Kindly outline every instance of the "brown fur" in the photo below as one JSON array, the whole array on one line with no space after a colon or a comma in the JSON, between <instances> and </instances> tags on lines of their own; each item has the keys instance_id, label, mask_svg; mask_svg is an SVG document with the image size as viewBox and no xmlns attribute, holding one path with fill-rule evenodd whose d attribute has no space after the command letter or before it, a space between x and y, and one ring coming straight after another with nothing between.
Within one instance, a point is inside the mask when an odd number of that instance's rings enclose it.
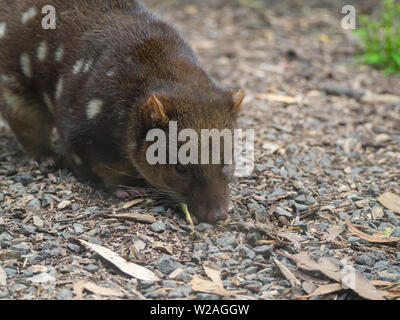
<instances>
[{"instance_id":1,"label":"brown fur","mask_svg":"<svg viewBox=\"0 0 400 320\"><path fill-rule=\"evenodd\" d=\"M26 151L34 157L52 155L50 136L53 126L57 129L64 155L79 172L100 177L105 184L134 186L139 178L143 178L152 186L168 193L177 202L186 202L191 210L202 218L213 221L226 216L227 188L229 177L223 174L221 165L200 165L187 167L187 175L178 174L173 165L149 165L144 157L149 144L145 140L146 132L154 127L166 128L168 120L178 121L178 129L191 128L196 130L234 128L236 115L244 96L243 91L231 91L220 88L202 69L191 48L174 28L146 9L139 1L133 0L0 0L0 22L6 22L6 34L0 41L0 74L15 78L13 83L0 81L0 110ZM57 13L57 30L43 30L41 26L42 15L41 8L45 5L54 5ZM88 119L86 107L95 98L104 102L101 112L92 119ZM73 67L79 59L93 62L88 72L73 73ZM30 59L32 78L27 77L21 66L21 53L26 53ZM24 26L21 22L21 15L32 6L36 7L37 15ZM47 45L47 57L41 63L37 57L37 49L43 40ZM58 62L53 58L59 46L63 46L65 52L62 60ZM62 77L63 86L60 97L56 99L57 85ZM52 111L46 104L44 93L51 98ZM113 76L106 75L111 71L115 72Z\"/></svg>"}]
</instances>

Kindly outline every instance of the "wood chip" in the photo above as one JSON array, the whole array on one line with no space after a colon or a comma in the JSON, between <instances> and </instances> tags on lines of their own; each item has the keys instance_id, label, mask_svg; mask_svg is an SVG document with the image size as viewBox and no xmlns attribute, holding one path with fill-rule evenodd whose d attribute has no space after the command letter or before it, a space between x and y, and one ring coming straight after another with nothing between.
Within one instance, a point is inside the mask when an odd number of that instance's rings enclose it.
<instances>
[{"instance_id":1,"label":"wood chip","mask_svg":"<svg viewBox=\"0 0 400 320\"><path fill-rule=\"evenodd\" d=\"M274 261L274 262L280 270L281 272L290 283L292 286L293 287L300 287L301 283L300 282L287 267L283 265L280 261L275 258Z\"/></svg>"},{"instance_id":2,"label":"wood chip","mask_svg":"<svg viewBox=\"0 0 400 320\"><path fill-rule=\"evenodd\" d=\"M153 243L152 244L152 248L159 251L172 255L173 253L173 249L172 245L168 244L158 241Z\"/></svg>"},{"instance_id":3,"label":"wood chip","mask_svg":"<svg viewBox=\"0 0 400 320\"><path fill-rule=\"evenodd\" d=\"M132 221L145 223L150 224L157 222L157 220L154 216L147 214L127 213L126 214L122 214L108 215L108 217L123 220L127 220Z\"/></svg>"},{"instance_id":4,"label":"wood chip","mask_svg":"<svg viewBox=\"0 0 400 320\"><path fill-rule=\"evenodd\" d=\"M70 206L72 202L68 200L64 200L60 202L57 206L57 208L61 210L66 208L66 207Z\"/></svg>"},{"instance_id":5,"label":"wood chip","mask_svg":"<svg viewBox=\"0 0 400 320\"><path fill-rule=\"evenodd\" d=\"M353 233L362 239L368 241L368 242L383 243L399 242L400 241L400 237L387 237L383 234L376 234L370 235L363 232L358 229L352 224L348 218L345 218L346 222L351 232Z\"/></svg>"},{"instance_id":6,"label":"wood chip","mask_svg":"<svg viewBox=\"0 0 400 320\"><path fill-rule=\"evenodd\" d=\"M7 275L4 269L0 266L0 288L2 287L6 287L7 283L6 278L7 280Z\"/></svg>"},{"instance_id":7,"label":"wood chip","mask_svg":"<svg viewBox=\"0 0 400 320\"><path fill-rule=\"evenodd\" d=\"M107 288L99 286L92 282L85 282L83 285L84 289L85 289L99 295L107 297L116 297L120 298L124 296L125 294L118 290L117 289Z\"/></svg>"},{"instance_id":8,"label":"wood chip","mask_svg":"<svg viewBox=\"0 0 400 320\"><path fill-rule=\"evenodd\" d=\"M114 265L123 272L131 276L140 280L158 281L159 279L153 272L141 266L127 261L109 249L96 244L87 242L79 239L74 239L79 242L83 245L91 249L108 261Z\"/></svg>"},{"instance_id":9,"label":"wood chip","mask_svg":"<svg viewBox=\"0 0 400 320\"><path fill-rule=\"evenodd\" d=\"M380 203L388 209L394 212L395 213L400 214L400 197L397 195L390 192L386 192L377 199Z\"/></svg>"},{"instance_id":10,"label":"wood chip","mask_svg":"<svg viewBox=\"0 0 400 320\"><path fill-rule=\"evenodd\" d=\"M320 286L311 294L303 296L294 296L294 298L299 299L308 299L314 296L328 294L333 293L344 289L340 283L334 283L332 284L322 285Z\"/></svg>"},{"instance_id":11,"label":"wood chip","mask_svg":"<svg viewBox=\"0 0 400 320\"><path fill-rule=\"evenodd\" d=\"M260 93L255 96L255 98L263 100L266 100L270 102L277 102L287 104L295 104L299 102L299 99L295 97L288 96L282 95L272 94Z\"/></svg>"},{"instance_id":12,"label":"wood chip","mask_svg":"<svg viewBox=\"0 0 400 320\"><path fill-rule=\"evenodd\" d=\"M128 209L146 200L144 199L136 199L131 201L130 201L126 203L122 206L122 209Z\"/></svg>"}]
</instances>

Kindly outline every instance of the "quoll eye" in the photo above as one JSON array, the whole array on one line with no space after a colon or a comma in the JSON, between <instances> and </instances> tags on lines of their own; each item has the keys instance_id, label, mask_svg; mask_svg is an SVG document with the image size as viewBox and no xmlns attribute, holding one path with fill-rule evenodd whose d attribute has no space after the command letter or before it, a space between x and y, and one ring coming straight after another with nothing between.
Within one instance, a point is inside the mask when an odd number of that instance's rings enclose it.
<instances>
[{"instance_id":1,"label":"quoll eye","mask_svg":"<svg viewBox=\"0 0 400 320\"><path fill-rule=\"evenodd\" d=\"M182 165L181 164L177 164L175 168L177 173L179 173L181 175L185 175L187 173L187 169Z\"/></svg>"}]
</instances>

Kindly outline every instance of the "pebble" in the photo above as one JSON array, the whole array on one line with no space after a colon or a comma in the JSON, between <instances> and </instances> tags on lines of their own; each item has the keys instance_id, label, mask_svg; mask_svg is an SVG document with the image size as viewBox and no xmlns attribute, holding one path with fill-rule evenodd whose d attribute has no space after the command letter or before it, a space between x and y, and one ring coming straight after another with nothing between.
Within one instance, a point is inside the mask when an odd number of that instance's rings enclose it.
<instances>
[{"instance_id":1,"label":"pebble","mask_svg":"<svg viewBox=\"0 0 400 320\"><path fill-rule=\"evenodd\" d=\"M74 223L73 226L74 231L76 234L80 234L84 232L84 228L83 225L82 225L78 223Z\"/></svg>"},{"instance_id":2,"label":"pebble","mask_svg":"<svg viewBox=\"0 0 400 320\"><path fill-rule=\"evenodd\" d=\"M80 252L80 246L72 243L68 243L67 248L72 251L77 253Z\"/></svg>"},{"instance_id":3,"label":"pebble","mask_svg":"<svg viewBox=\"0 0 400 320\"><path fill-rule=\"evenodd\" d=\"M39 209L41 208L41 203L42 205L41 201L35 198L31 200L27 205L27 207L31 207Z\"/></svg>"},{"instance_id":4,"label":"pebble","mask_svg":"<svg viewBox=\"0 0 400 320\"><path fill-rule=\"evenodd\" d=\"M225 232L218 238L217 239L217 245L224 248L225 247L232 246L230 247L236 248L238 244L234 238L233 234L229 232Z\"/></svg>"},{"instance_id":5,"label":"pebble","mask_svg":"<svg viewBox=\"0 0 400 320\"><path fill-rule=\"evenodd\" d=\"M291 218L293 215L293 214L286 210L280 207L277 207L275 211L276 214L280 216L283 216Z\"/></svg>"},{"instance_id":6,"label":"pebble","mask_svg":"<svg viewBox=\"0 0 400 320\"><path fill-rule=\"evenodd\" d=\"M243 257L253 260L255 258L256 254L253 250L250 249L246 246L242 244L241 244L236 247L235 251L239 252L240 256Z\"/></svg>"},{"instance_id":7,"label":"pebble","mask_svg":"<svg viewBox=\"0 0 400 320\"><path fill-rule=\"evenodd\" d=\"M274 247L274 246L272 243L271 245L267 245L259 246L254 248L254 252L258 255L259 254L264 256L269 257L273 251Z\"/></svg>"},{"instance_id":8,"label":"pebble","mask_svg":"<svg viewBox=\"0 0 400 320\"><path fill-rule=\"evenodd\" d=\"M358 264L365 265L371 267L375 264L375 259L369 255L365 254L363 254L356 259L356 263Z\"/></svg>"},{"instance_id":9,"label":"pebble","mask_svg":"<svg viewBox=\"0 0 400 320\"><path fill-rule=\"evenodd\" d=\"M58 300L72 300L73 298L73 293L68 289L62 289L57 293L56 298Z\"/></svg>"},{"instance_id":10,"label":"pebble","mask_svg":"<svg viewBox=\"0 0 400 320\"><path fill-rule=\"evenodd\" d=\"M99 269L99 267L98 266L93 264L90 264L85 266L85 270L86 270L91 273L94 273L98 271Z\"/></svg>"},{"instance_id":11,"label":"pebble","mask_svg":"<svg viewBox=\"0 0 400 320\"><path fill-rule=\"evenodd\" d=\"M161 221L158 221L154 223L150 226L150 229L154 232L158 233L162 233L165 232L166 228L166 227L165 223Z\"/></svg>"},{"instance_id":12,"label":"pebble","mask_svg":"<svg viewBox=\"0 0 400 320\"><path fill-rule=\"evenodd\" d=\"M198 300L204 301L205 300L211 300L215 301L220 300L220 297L218 295L214 294L202 293L198 293L196 296Z\"/></svg>"},{"instance_id":13,"label":"pebble","mask_svg":"<svg viewBox=\"0 0 400 320\"><path fill-rule=\"evenodd\" d=\"M166 275L170 274L177 269L183 265L176 261L174 257L169 255L163 255L159 261L157 268L160 272Z\"/></svg>"}]
</instances>

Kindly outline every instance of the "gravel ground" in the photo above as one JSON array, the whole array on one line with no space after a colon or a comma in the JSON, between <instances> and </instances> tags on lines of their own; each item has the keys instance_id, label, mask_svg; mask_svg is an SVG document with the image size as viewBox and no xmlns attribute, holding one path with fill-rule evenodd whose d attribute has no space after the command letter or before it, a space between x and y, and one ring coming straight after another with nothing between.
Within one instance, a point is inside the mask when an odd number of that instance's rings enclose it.
<instances>
[{"instance_id":1,"label":"gravel ground","mask_svg":"<svg viewBox=\"0 0 400 320\"><path fill-rule=\"evenodd\" d=\"M252 176L233 181L230 220L215 226L203 223L196 225L196 234L192 236L183 216L176 209L159 207L148 198L124 210L125 203L65 170L41 169L22 152L4 123L0 123L0 299L208 299L293 299L311 294L318 288L334 282L320 273L307 271L289 257L294 254L307 251L313 259L328 258L341 268L353 267L365 278L383 286L400 283L400 264L399 241L380 243L368 241L351 231L347 219L366 235L383 234L400 238L400 213L385 207L376 199L388 191L400 196L400 84L398 76L385 77L378 71L354 64L352 58L358 49L352 34L341 29L339 1L326 6L323 1L312 1L307 8L298 1L279 1L279 5L264 1L148 1L144 2L175 24L193 46L205 68L218 80L226 84L237 84L246 89L247 95L240 127L256 129L256 167ZM139 281L123 273L97 254L77 242L76 238L108 248L123 258L152 270L161 281ZM239 292L231 295L211 290L200 290L193 285L194 278L207 279L207 267L221 271L222 288ZM360 297L354 290L341 290L308 298L313 299L356 299ZM155 218L152 223L141 223L113 217L116 212L148 214ZM356 1L362 11L370 11L371 1ZM87 286L79 291L81 283L95 284L104 290Z\"/></svg>"}]
</instances>

